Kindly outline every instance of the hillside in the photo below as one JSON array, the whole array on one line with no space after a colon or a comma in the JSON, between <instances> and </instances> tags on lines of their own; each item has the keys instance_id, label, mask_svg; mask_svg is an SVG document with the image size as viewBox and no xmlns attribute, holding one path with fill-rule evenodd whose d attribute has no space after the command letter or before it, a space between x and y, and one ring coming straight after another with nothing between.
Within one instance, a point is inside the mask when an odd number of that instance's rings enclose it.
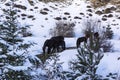
<instances>
[{"instance_id":1,"label":"hillside","mask_svg":"<svg viewBox=\"0 0 120 80\"><path fill-rule=\"evenodd\" d=\"M36 44L28 49L30 52L29 56L32 57L38 55L37 59L41 57L40 55L43 53L42 47L46 39L48 39L53 36L50 32L51 31L56 27L59 22L64 24L69 23L73 23L74 36L71 37L65 36L65 41L67 49L65 51L55 54L59 54L59 61L56 57L54 58L53 56L53 60L49 61L45 65L41 64L36 66L38 67L32 66L31 72L32 70L34 71L29 73L32 75L36 75L35 76L33 80L60 80L60 79L55 77L54 79L48 79L49 75L53 75L58 74L53 72L54 68L59 67L55 65L59 64L60 70L59 72L61 76L62 74L63 76L62 71L71 71L71 69L69 69L69 61L75 59L76 59L76 54L78 54L76 47L76 42L77 38L82 36L84 35L82 30L83 30L86 25L87 21L93 23L95 22L100 23L99 26L104 29L105 28L109 25L113 32L113 38L109 40L113 45L113 50L110 52L103 53L104 55L98 66L97 74L101 75L103 77L110 76L106 78L109 80L119 80L120 72L119 74L120 62L119 58L120 56L120 45L119 47L120 41L120 21L120 1L118 0L105 0L105 3L104 0L72 0L74 1L69 3L61 2L50 2L46 3L39 1L41 0L36 0L31 3L29 1L31 0L18 0L14 3L16 3L15 8L18 10L17 19L22 25L23 26L30 26L30 27L27 32L32 34L30 36L26 36L22 39L26 40L23 42L33 42ZM10 5L6 3L10 0L6 0L4 3L0 4L0 9L7 8L5 7ZM29 62L24 65L25 66L31 66ZM4 18L0 17L0 22L5 19ZM78 77L74 80L82 80L80 79L82 78ZM0 12L1 17L2 15L3 13L1 9ZM67 30L66 29L63 33L67 32ZM23 67L22 69L26 68L27 67ZM55 59L56 63L56 64L54 62ZM61 26L65 27L64 25ZM17 70L16 67L15 70ZM100 35L102 34L101 32ZM57 60L58 60L58 64L57 61ZM119 79L114 79L117 78ZM66 79L69 80L71 79Z\"/></svg>"},{"instance_id":2,"label":"hillside","mask_svg":"<svg viewBox=\"0 0 120 80\"><path fill-rule=\"evenodd\" d=\"M23 24L27 24L31 25L31 31L32 31L34 36L44 37L48 37L50 36L49 33L51 29L52 31L53 27L55 27L57 22L61 21L66 22L71 22L75 23L75 32L76 36L79 36L80 30L79 31L77 27L82 27L83 26L82 23L84 23L87 19L100 20L102 25L104 26L109 25L112 27L116 27L116 30L119 29L119 17L120 17L117 6L110 4L101 7L95 8L90 5L92 5L88 0L87 2L83 1L84 0L78 1L76 0L72 2L73 3L69 5L61 3L49 3L37 2L33 5L30 5L27 0L22 1L20 0L16 1L17 4L16 7L19 11L20 12L18 16L20 20ZM115 35L117 35L116 32ZM2 4L1 6L3 6ZM36 30L37 28L37 32ZM77 28L77 31L76 29Z\"/></svg>"}]
</instances>

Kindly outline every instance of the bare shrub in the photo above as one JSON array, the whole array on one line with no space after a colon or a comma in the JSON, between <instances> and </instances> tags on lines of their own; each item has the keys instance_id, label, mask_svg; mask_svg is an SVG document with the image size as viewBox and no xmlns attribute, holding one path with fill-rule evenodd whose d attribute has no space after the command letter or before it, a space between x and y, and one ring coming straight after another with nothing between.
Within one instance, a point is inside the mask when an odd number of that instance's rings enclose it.
<instances>
[{"instance_id":1,"label":"bare shrub","mask_svg":"<svg viewBox=\"0 0 120 80\"><path fill-rule=\"evenodd\" d=\"M28 28L30 27L28 26L24 27L26 28L22 28L22 33L21 33L23 37L25 37L32 36L32 32L27 29Z\"/></svg>"},{"instance_id":2,"label":"bare shrub","mask_svg":"<svg viewBox=\"0 0 120 80\"><path fill-rule=\"evenodd\" d=\"M75 32L74 34L74 27L76 25L72 22L73 23L67 22L59 21L61 22L57 22L56 24L56 28L55 26L54 28L50 30L50 34L53 36L59 36L70 37L74 37Z\"/></svg>"},{"instance_id":3,"label":"bare shrub","mask_svg":"<svg viewBox=\"0 0 120 80\"><path fill-rule=\"evenodd\" d=\"M105 34L109 32L107 32L105 27L104 29L101 24L101 21L97 20L86 20L88 21L84 22L83 26L84 25L83 33L86 35L89 34L90 36L89 40L89 44L90 48L96 52L100 50L104 51L102 52L107 52L112 51L112 46L114 45L110 44L112 43L108 41L108 35ZM96 40L93 35L94 35L95 32L98 32L99 34L99 38ZM93 46L95 44L92 44L96 41L97 41L97 45Z\"/></svg>"},{"instance_id":4,"label":"bare shrub","mask_svg":"<svg viewBox=\"0 0 120 80\"><path fill-rule=\"evenodd\" d=\"M29 3L31 3L29 4L33 6L34 4L35 3L31 0L28 0Z\"/></svg>"},{"instance_id":5,"label":"bare shrub","mask_svg":"<svg viewBox=\"0 0 120 80\"><path fill-rule=\"evenodd\" d=\"M111 42L109 41L105 41L103 42L101 47L103 48L103 52L106 52L113 51L112 48L113 46Z\"/></svg>"}]
</instances>

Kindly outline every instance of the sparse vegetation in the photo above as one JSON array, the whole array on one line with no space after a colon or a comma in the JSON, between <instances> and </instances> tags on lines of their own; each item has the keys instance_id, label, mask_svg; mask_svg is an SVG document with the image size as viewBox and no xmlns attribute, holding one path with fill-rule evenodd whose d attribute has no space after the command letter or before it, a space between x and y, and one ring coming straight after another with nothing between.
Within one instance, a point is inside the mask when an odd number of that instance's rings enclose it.
<instances>
[{"instance_id":1,"label":"sparse vegetation","mask_svg":"<svg viewBox=\"0 0 120 80\"><path fill-rule=\"evenodd\" d=\"M91 2L93 7L96 8L103 6L104 6L109 2L105 0L106 1L102 0L90 0L90 2ZM110 1L111 0L109 0L109 1Z\"/></svg>"},{"instance_id":2,"label":"sparse vegetation","mask_svg":"<svg viewBox=\"0 0 120 80\"><path fill-rule=\"evenodd\" d=\"M53 27L55 28L50 30L50 34L53 36L59 36L70 37L74 37L74 28L75 24L74 23L59 21L61 22L56 23L56 27Z\"/></svg>"},{"instance_id":3,"label":"sparse vegetation","mask_svg":"<svg viewBox=\"0 0 120 80\"><path fill-rule=\"evenodd\" d=\"M70 3L74 0L38 0L46 3L51 2L60 2L67 3L65 2Z\"/></svg>"},{"instance_id":4,"label":"sparse vegetation","mask_svg":"<svg viewBox=\"0 0 120 80\"><path fill-rule=\"evenodd\" d=\"M28 30L29 26L24 27L22 28L22 32L21 33L23 37L25 37L32 36L32 32L31 32Z\"/></svg>"},{"instance_id":5,"label":"sparse vegetation","mask_svg":"<svg viewBox=\"0 0 120 80\"><path fill-rule=\"evenodd\" d=\"M85 29L84 27L83 32L86 36L88 33L90 37L89 38L87 43L81 44L79 48L76 50L78 50L77 59L75 59L71 61L70 62L70 69L73 70L74 75L74 77L72 73L72 76L70 72L69 76L70 74L71 76L70 78L74 80L79 78L80 76L80 80L102 80L103 78L103 76L96 74L97 68L99 67L97 67L103 57L103 52L109 52L111 50L112 46L110 42L108 40L108 35L111 39L112 33L111 35L111 31L110 29L112 28L109 28L110 26L107 27L106 30L103 29L101 25L101 21L97 20L96 21L92 20L88 20L88 21L84 23ZM98 33L96 36L95 33L98 32ZM104 78L107 79L109 78ZM107 33L109 34L106 34Z\"/></svg>"},{"instance_id":6,"label":"sparse vegetation","mask_svg":"<svg viewBox=\"0 0 120 80\"><path fill-rule=\"evenodd\" d=\"M93 49L92 50L96 51L96 52L101 49L105 52L113 51L112 50L112 45L108 40L108 38L112 38L113 32L112 32L110 27L108 27L104 29L101 25L101 21L99 20L93 21L95 20L89 20L83 24L86 24L84 26L83 33L86 34L90 34L89 42L91 47L89 47ZM93 45L94 41L95 41L93 36L92 35L96 32L100 33L99 34L99 40L96 41L98 41L96 46L93 47Z\"/></svg>"},{"instance_id":7,"label":"sparse vegetation","mask_svg":"<svg viewBox=\"0 0 120 80\"><path fill-rule=\"evenodd\" d=\"M27 1L31 4L30 5L34 6L34 4L33 0L29 0Z\"/></svg>"},{"instance_id":8,"label":"sparse vegetation","mask_svg":"<svg viewBox=\"0 0 120 80\"><path fill-rule=\"evenodd\" d=\"M120 6L119 6L120 5L120 0L90 0L91 3L92 3L92 5L94 8L97 8L102 6L106 6L108 3L111 3L112 5L115 5L119 11ZM116 10L116 8L114 7L111 8L112 11L113 9ZM119 7L119 8L118 8Z\"/></svg>"}]
</instances>

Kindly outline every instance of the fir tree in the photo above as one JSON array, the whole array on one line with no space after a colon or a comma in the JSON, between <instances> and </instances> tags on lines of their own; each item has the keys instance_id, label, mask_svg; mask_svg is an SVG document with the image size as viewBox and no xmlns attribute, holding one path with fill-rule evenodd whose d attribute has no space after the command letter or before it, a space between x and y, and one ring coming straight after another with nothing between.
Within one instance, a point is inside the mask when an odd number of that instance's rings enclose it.
<instances>
[{"instance_id":1,"label":"fir tree","mask_svg":"<svg viewBox=\"0 0 120 80\"><path fill-rule=\"evenodd\" d=\"M99 65L101 58L102 60L103 55L99 47L97 50L95 49L98 45L100 43L98 43L99 41L95 39L95 41L92 37L92 40L90 40L89 44L84 43L84 44L79 47L78 50L77 59L72 61L70 61L71 67L71 68L76 74L74 78L74 79L78 79L76 78L80 77L80 80L97 80L101 78L96 74L97 67L98 69L98 63ZM91 46L91 42L93 43Z\"/></svg>"},{"instance_id":2,"label":"fir tree","mask_svg":"<svg viewBox=\"0 0 120 80\"><path fill-rule=\"evenodd\" d=\"M15 2L15 0L11 0L7 3L6 8L7 9L2 9L2 10L4 14L1 18L2 18L2 21L0 23L0 57L1 55L0 60L0 68L1 72L0 77L1 80L12 80L10 79L19 80L30 80L31 76L29 75L28 75L27 71L28 73L31 67L32 64L30 63L30 59L31 60L33 59L28 55L29 51L27 49L32 45L34 44L30 43L24 43L24 41L22 37L22 33L23 29L28 28L24 26L24 27L20 25L20 24L17 19L17 9L14 8ZM28 66L24 66L27 61L30 65ZM36 61L38 61L37 59Z\"/></svg>"},{"instance_id":3,"label":"fir tree","mask_svg":"<svg viewBox=\"0 0 120 80\"><path fill-rule=\"evenodd\" d=\"M64 73L63 72L62 63L58 62L59 60L59 55L55 53L52 54L54 55L50 56L50 58L46 60L46 63L44 63L46 72L47 72L46 77L47 75L47 80L67 80L67 79Z\"/></svg>"},{"instance_id":4,"label":"fir tree","mask_svg":"<svg viewBox=\"0 0 120 80\"><path fill-rule=\"evenodd\" d=\"M111 28L109 24L106 28L105 35L107 39L112 39L113 37L113 30L112 32Z\"/></svg>"}]
</instances>

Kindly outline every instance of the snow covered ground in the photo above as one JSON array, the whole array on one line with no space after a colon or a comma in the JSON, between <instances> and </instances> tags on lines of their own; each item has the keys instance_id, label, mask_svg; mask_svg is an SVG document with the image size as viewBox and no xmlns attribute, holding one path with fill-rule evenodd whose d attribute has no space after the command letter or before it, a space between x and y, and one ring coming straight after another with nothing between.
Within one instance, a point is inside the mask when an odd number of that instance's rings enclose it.
<instances>
[{"instance_id":1,"label":"snow covered ground","mask_svg":"<svg viewBox=\"0 0 120 80\"><path fill-rule=\"evenodd\" d=\"M57 22L54 18L59 16L62 17L66 17L66 15L64 15L64 12L69 12L71 16L72 22L74 22L76 23L75 30L75 35L77 35L73 38L65 38L66 46L68 47L72 47L76 46L76 41L78 37L82 35L81 29L82 27L82 22L86 20L89 13L89 12L85 11L87 10L86 5L87 5L83 0L77 1L79 0L74 0L76 1L72 3L72 5L60 8L60 7L59 3L58 6L56 6L54 5L58 3L50 3L46 4L42 3L37 3L33 6L30 6L26 0L23 1L21 0L21 4L23 4L28 7L26 11L23 10L22 13L33 14L36 19L34 20L29 19L23 20L20 19L19 21L24 25L29 24L33 26L30 26L30 31L34 34L32 35L34 36L25 38L25 41L35 42L36 44L29 49L34 52L35 51L38 53L36 54L32 53L31 55L35 55L43 53L42 52L42 47L44 43L45 40L51 37L50 33L49 35L49 30L54 27L55 27L55 23ZM103 76L110 73L110 72L115 73L116 73L120 74L120 60L118 60L118 57L120 57L120 28L120 24L116 25L118 26L111 26L114 33L114 36L112 40L111 41L114 46L113 47L114 52L112 52L104 53L104 56L101 61L98 68L97 73L103 75ZM62 64L64 70L69 70L69 61L76 58L76 54L78 54L77 50L75 49L68 49L70 50L66 50L60 53L60 62L64 62L63 65ZM109 24L113 24L112 20L113 21L114 19L117 20L113 23L119 23L119 20L114 17L114 18L110 18L106 21L104 22L103 20L102 25L106 26L109 22ZM47 8L51 11L48 12L48 15L44 15L40 14L40 10L44 9L42 8ZM92 19L99 19L102 17L97 15L92 12L93 16L89 18ZM74 19L74 15L75 16L77 15L83 19L79 20ZM58 9L54 9L49 6L52 6ZM38 9L35 9L33 8L37 6L38 6ZM83 15L79 15L81 12L85 14ZM114 16L119 13L113 13ZM34 11L30 11L30 9L34 9ZM47 18L48 18L48 20L44 20ZM70 21L69 19L66 21ZM20 1L16 2L19 3L19 2Z\"/></svg>"}]
</instances>

